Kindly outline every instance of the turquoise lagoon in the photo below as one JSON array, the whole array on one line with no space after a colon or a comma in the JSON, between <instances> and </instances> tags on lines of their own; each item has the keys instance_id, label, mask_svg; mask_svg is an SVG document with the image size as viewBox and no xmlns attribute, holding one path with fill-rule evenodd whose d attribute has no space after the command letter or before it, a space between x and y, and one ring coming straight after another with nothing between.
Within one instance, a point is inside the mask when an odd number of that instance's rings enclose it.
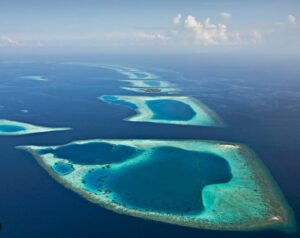
<instances>
[{"instance_id":1,"label":"turquoise lagoon","mask_svg":"<svg viewBox=\"0 0 300 238\"><path fill-rule=\"evenodd\" d=\"M3 135L3 136L16 135L20 135L38 133L45 132L58 131L69 130L72 128L53 128L40 126L34 125L28 123L20 122L9 120L0 119L0 136Z\"/></svg>"},{"instance_id":2,"label":"turquoise lagoon","mask_svg":"<svg viewBox=\"0 0 300 238\"><path fill-rule=\"evenodd\" d=\"M26 128L22 126L14 125L6 124L2 124L4 125L0 125L0 133L17 133L22 131L26 131Z\"/></svg>"},{"instance_id":3,"label":"turquoise lagoon","mask_svg":"<svg viewBox=\"0 0 300 238\"><path fill-rule=\"evenodd\" d=\"M56 174L61 175L59 176L63 176L71 173L74 171L74 166L73 168L72 164L63 162L59 162L55 163L52 167L52 168Z\"/></svg>"},{"instance_id":4,"label":"turquoise lagoon","mask_svg":"<svg viewBox=\"0 0 300 238\"><path fill-rule=\"evenodd\" d=\"M165 140L104 140L77 141L66 145L45 147L33 146L25 146L17 147L31 153L43 168L60 183L78 193L90 201L116 212L143 218L150 219L185 226L200 228L224 230L243 230L276 229L287 231L292 231L295 227L293 215L280 190L267 170L254 153L244 145L217 141Z\"/></svg>"},{"instance_id":5,"label":"turquoise lagoon","mask_svg":"<svg viewBox=\"0 0 300 238\"><path fill-rule=\"evenodd\" d=\"M197 100L189 97L183 96L158 96L154 97L148 96L115 96L105 95L100 97L100 101L101 100L108 103L125 106L136 111L136 115L124 120L140 122L164 123L169 124L190 125L199 126L223 126L224 124L222 120L211 110Z\"/></svg>"}]
</instances>

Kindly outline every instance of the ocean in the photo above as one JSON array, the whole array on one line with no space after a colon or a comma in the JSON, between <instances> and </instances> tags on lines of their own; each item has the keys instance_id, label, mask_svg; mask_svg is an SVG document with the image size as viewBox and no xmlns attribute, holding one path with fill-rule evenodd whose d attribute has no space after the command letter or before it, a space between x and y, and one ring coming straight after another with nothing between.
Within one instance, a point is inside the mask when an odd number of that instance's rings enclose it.
<instances>
[{"instance_id":1,"label":"ocean","mask_svg":"<svg viewBox=\"0 0 300 238\"><path fill-rule=\"evenodd\" d=\"M51 127L70 127L74 130L43 133L19 136L0 136L0 193L0 222L2 226L0 236L5 238L26 237L174 237L218 237L222 238L243 237L297 237L300 233L286 234L278 231L232 232L212 231L182 227L118 214L91 203L57 183L37 163L28 153L14 148L19 145L58 145L77 140L102 138L107 139L195 139L229 141L243 143L254 150L269 169L298 218L300 213L300 177L298 156L300 152L299 140L300 130L299 122L300 106L299 60L292 59L246 58L233 57L229 59L218 55L208 57L204 56L183 57L144 57L140 56L102 57L89 56L57 57L39 59L27 57L26 62L19 59L0 60L0 118L30 123L35 125ZM130 122L121 120L135 114L130 108L104 103L97 98L102 95L138 95L138 93L124 90L120 86L127 86L122 75L112 70L100 68L66 64L66 62L80 62L114 64L138 68L153 73L174 84L182 90L180 94L197 98L220 116L226 122L226 127L201 127L139 122ZM31 75L41 76L44 80L25 79L21 77Z\"/></svg>"}]
</instances>

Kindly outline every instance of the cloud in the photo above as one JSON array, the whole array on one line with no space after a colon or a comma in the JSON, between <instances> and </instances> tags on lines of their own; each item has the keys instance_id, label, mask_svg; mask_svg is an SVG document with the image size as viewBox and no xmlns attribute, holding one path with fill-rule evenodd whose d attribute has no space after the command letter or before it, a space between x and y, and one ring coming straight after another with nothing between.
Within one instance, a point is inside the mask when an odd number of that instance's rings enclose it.
<instances>
[{"instance_id":1,"label":"cloud","mask_svg":"<svg viewBox=\"0 0 300 238\"><path fill-rule=\"evenodd\" d=\"M168 39L169 38L164 35L159 33L153 33L139 32L135 32L134 35L137 38L144 40L151 41L155 41L166 42Z\"/></svg>"},{"instance_id":2,"label":"cloud","mask_svg":"<svg viewBox=\"0 0 300 238\"><path fill-rule=\"evenodd\" d=\"M196 42L205 45L217 45L228 40L227 30L227 26L223 24L212 24L210 23L210 19L209 17L205 19L203 23L199 22L194 16L188 15L185 21L185 28L189 29L193 31Z\"/></svg>"},{"instance_id":3,"label":"cloud","mask_svg":"<svg viewBox=\"0 0 300 238\"><path fill-rule=\"evenodd\" d=\"M255 44L262 40L263 36L262 38L262 33L258 31L252 31L254 32L250 33L250 41L252 42L249 42Z\"/></svg>"},{"instance_id":4,"label":"cloud","mask_svg":"<svg viewBox=\"0 0 300 238\"><path fill-rule=\"evenodd\" d=\"M221 12L220 15L224 20L227 20L231 18L231 14L227 12Z\"/></svg>"},{"instance_id":5,"label":"cloud","mask_svg":"<svg viewBox=\"0 0 300 238\"><path fill-rule=\"evenodd\" d=\"M199 24L194 16L189 15L189 17L188 15L185 21L185 26L188 28L196 28L200 25Z\"/></svg>"},{"instance_id":6,"label":"cloud","mask_svg":"<svg viewBox=\"0 0 300 238\"><path fill-rule=\"evenodd\" d=\"M0 47L18 46L24 45L23 44L15 39L14 39L10 37L4 36L0 36Z\"/></svg>"},{"instance_id":7,"label":"cloud","mask_svg":"<svg viewBox=\"0 0 300 238\"><path fill-rule=\"evenodd\" d=\"M296 17L292 15L288 15L287 20L288 18L288 24L293 25L297 24L296 23Z\"/></svg>"},{"instance_id":8,"label":"cloud","mask_svg":"<svg viewBox=\"0 0 300 238\"><path fill-rule=\"evenodd\" d=\"M241 45L251 45L256 44L262 40L263 38L262 33L256 30L252 31L244 33L236 32L235 35L234 40L234 44Z\"/></svg>"},{"instance_id":9,"label":"cloud","mask_svg":"<svg viewBox=\"0 0 300 238\"><path fill-rule=\"evenodd\" d=\"M173 22L175 25L179 25L181 22L182 15L180 13L178 14L173 18Z\"/></svg>"},{"instance_id":10,"label":"cloud","mask_svg":"<svg viewBox=\"0 0 300 238\"><path fill-rule=\"evenodd\" d=\"M261 32L257 30L251 29L253 30L245 29L240 29L240 31L233 31L225 24L218 22L215 23L211 21L210 17L205 18L203 21L199 21L195 16L189 15L183 20L184 24L183 27L176 28L176 34L170 34L170 38L169 43L172 40L176 40L177 43L184 42L184 44L195 45L209 46L228 45L239 45L256 44L260 42L263 37ZM232 15L224 12L224 16L228 18ZM172 19L174 20L177 16Z\"/></svg>"}]
</instances>

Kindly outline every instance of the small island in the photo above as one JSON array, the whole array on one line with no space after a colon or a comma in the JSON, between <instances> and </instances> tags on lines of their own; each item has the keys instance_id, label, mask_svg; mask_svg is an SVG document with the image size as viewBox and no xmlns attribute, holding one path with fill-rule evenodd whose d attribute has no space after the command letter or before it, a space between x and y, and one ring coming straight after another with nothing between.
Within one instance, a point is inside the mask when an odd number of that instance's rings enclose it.
<instances>
[{"instance_id":1,"label":"small island","mask_svg":"<svg viewBox=\"0 0 300 238\"><path fill-rule=\"evenodd\" d=\"M142 88L153 87L158 87L160 88L169 87L173 86L168 82L167 81L155 80L121 80L121 81L130 83L132 87L138 87Z\"/></svg>"},{"instance_id":2,"label":"small island","mask_svg":"<svg viewBox=\"0 0 300 238\"><path fill-rule=\"evenodd\" d=\"M143 88L127 87L120 87L123 89L130 91L142 93L176 93L181 90L175 88L149 88L151 87Z\"/></svg>"}]
</instances>

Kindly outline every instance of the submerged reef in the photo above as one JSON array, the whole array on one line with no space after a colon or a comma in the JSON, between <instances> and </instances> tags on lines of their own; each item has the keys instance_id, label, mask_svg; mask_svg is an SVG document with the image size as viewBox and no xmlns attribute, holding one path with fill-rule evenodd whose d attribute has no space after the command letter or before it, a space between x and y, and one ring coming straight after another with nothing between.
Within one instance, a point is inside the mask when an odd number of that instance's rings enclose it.
<instances>
[{"instance_id":1,"label":"submerged reef","mask_svg":"<svg viewBox=\"0 0 300 238\"><path fill-rule=\"evenodd\" d=\"M101 67L114 70L115 71L125 76L129 79L140 80L147 80L158 79L158 76L143 70L134 68L121 66L107 65L101 65Z\"/></svg>"},{"instance_id":2,"label":"submerged reef","mask_svg":"<svg viewBox=\"0 0 300 238\"><path fill-rule=\"evenodd\" d=\"M0 136L2 135L6 136L13 135L20 135L38 133L44 132L59 131L65 130L69 130L72 128L53 128L38 126L26 123L8 120L0 119Z\"/></svg>"},{"instance_id":3,"label":"submerged reef","mask_svg":"<svg viewBox=\"0 0 300 238\"><path fill-rule=\"evenodd\" d=\"M292 211L286 202L279 188L265 167L254 153L244 145L215 141L169 140L104 140L77 141L66 145L45 147L33 146L25 146L17 147L31 153L42 167L60 183L78 193L90 201L119 213L190 227L223 230L247 230L276 229L288 232L294 231L296 226ZM89 159L91 155L100 158L96 161ZM73 154L65 149L74 149ZM81 161L85 157L87 161Z\"/></svg>"},{"instance_id":4,"label":"submerged reef","mask_svg":"<svg viewBox=\"0 0 300 238\"><path fill-rule=\"evenodd\" d=\"M43 81L47 81L49 80L43 77L44 76L34 75L30 75L26 76L22 76L19 78L28 80Z\"/></svg>"},{"instance_id":5,"label":"submerged reef","mask_svg":"<svg viewBox=\"0 0 300 238\"><path fill-rule=\"evenodd\" d=\"M156 79L160 78L156 75L143 70L129 67L123 66L113 65L107 64L87 63L74 62L70 62L68 63L64 63L66 64L75 65L92 67L96 67L113 70L125 76L130 80L148 80Z\"/></svg>"},{"instance_id":6,"label":"submerged reef","mask_svg":"<svg viewBox=\"0 0 300 238\"><path fill-rule=\"evenodd\" d=\"M128 121L160 123L173 124L185 125L206 126L224 126L223 122L214 112L209 109L203 104L197 100L189 97L183 96L158 96L154 97L146 96L115 96L105 95L100 97L100 100L109 103L125 106L136 111L137 114L129 118L124 119Z\"/></svg>"},{"instance_id":7,"label":"submerged reef","mask_svg":"<svg viewBox=\"0 0 300 238\"><path fill-rule=\"evenodd\" d=\"M130 83L132 87L136 87L145 88L150 87L148 88L157 87L162 88L166 87L170 87L172 86L169 82L158 80L121 80L121 81Z\"/></svg>"}]
</instances>

